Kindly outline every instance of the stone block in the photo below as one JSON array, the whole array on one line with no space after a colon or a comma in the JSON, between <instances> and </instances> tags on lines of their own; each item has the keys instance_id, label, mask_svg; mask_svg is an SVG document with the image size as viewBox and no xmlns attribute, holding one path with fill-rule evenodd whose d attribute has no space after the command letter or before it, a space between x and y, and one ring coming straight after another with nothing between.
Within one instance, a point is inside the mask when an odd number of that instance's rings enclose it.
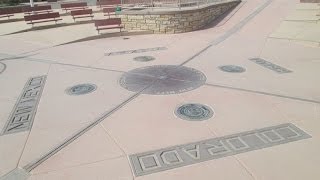
<instances>
[{"instance_id":1,"label":"stone block","mask_svg":"<svg viewBox=\"0 0 320 180\"><path fill-rule=\"evenodd\" d=\"M156 20L152 20L146 19L145 22L147 24L156 24Z\"/></svg>"},{"instance_id":2,"label":"stone block","mask_svg":"<svg viewBox=\"0 0 320 180\"><path fill-rule=\"evenodd\" d=\"M144 23L142 24L146 23L146 20L145 19L136 19L138 20L133 20L138 23Z\"/></svg>"},{"instance_id":3,"label":"stone block","mask_svg":"<svg viewBox=\"0 0 320 180\"><path fill-rule=\"evenodd\" d=\"M160 15L161 18L168 18L172 16L173 15Z\"/></svg>"},{"instance_id":4,"label":"stone block","mask_svg":"<svg viewBox=\"0 0 320 180\"><path fill-rule=\"evenodd\" d=\"M156 34L162 34L166 32L157 31L159 30L154 30L153 33Z\"/></svg>"},{"instance_id":5,"label":"stone block","mask_svg":"<svg viewBox=\"0 0 320 180\"><path fill-rule=\"evenodd\" d=\"M147 24L148 28L153 30L154 29L159 29L160 27L155 24Z\"/></svg>"},{"instance_id":6,"label":"stone block","mask_svg":"<svg viewBox=\"0 0 320 180\"><path fill-rule=\"evenodd\" d=\"M150 15L151 18L159 18L161 16L159 15Z\"/></svg>"},{"instance_id":7,"label":"stone block","mask_svg":"<svg viewBox=\"0 0 320 180\"><path fill-rule=\"evenodd\" d=\"M186 31L183 29L177 29L179 30L175 30L174 33L182 33Z\"/></svg>"},{"instance_id":8,"label":"stone block","mask_svg":"<svg viewBox=\"0 0 320 180\"><path fill-rule=\"evenodd\" d=\"M166 25L170 24L172 22L168 21L162 21L161 24Z\"/></svg>"},{"instance_id":9,"label":"stone block","mask_svg":"<svg viewBox=\"0 0 320 180\"><path fill-rule=\"evenodd\" d=\"M169 34L174 34L174 32L175 34L174 29L166 29L166 32L164 33Z\"/></svg>"},{"instance_id":10,"label":"stone block","mask_svg":"<svg viewBox=\"0 0 320 180\"><path fill-rule=\"evenodd\" d=\"M182 22L186 22L187 20L187 18L181 18L180 21Z\"/></svg>"},{"instance_id":11,"label":"stone block","mask_svg":"<svg viewBox=\"0 0 320 180\"><path fill-rule=\"evenodd\" d=\"M144 25L139 28L142 30L148 30L150 28L146 25Z\"/></svg>"},{"instance_id":12,"label":"stone block","mask_svg":"<svg viewBox=\"0 0 320 180\"><path fill-rule=\"evenodd\" d=\"M190 28L191 27L187 27L186 29L186 33L187 32L193 31L192 27Z\"/></svg>"},{"instance_id":13,"label":"stone block","mask_svg":"<svg viewBox=\"0 0 320 180\"><path fill-rule=\"evenodd\" d=\"M130 15L129 14L128 19L133 19L131 20L136 19L144 19L144 16L142 15Z\"/></svg>"},{"instance_id":14,"label":"stone block","mask_svg":"<svg viewBox=\"0 0 320 180\"><path fill-rule=\"evenodd\" d=\"M198 30L200 28L197 26L192 26L193 31Z\"/></svg>"}]
</instances>

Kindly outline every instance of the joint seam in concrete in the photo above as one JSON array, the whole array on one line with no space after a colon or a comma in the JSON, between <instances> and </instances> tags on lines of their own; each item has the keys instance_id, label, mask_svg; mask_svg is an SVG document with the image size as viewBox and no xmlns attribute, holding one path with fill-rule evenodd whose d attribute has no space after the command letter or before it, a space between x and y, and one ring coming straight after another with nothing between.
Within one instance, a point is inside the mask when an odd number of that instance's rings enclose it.
<instances>
[{"instance_id":1,"label":"joint seam in concrete","mask_svg":"<svg viewBox=\"0 0 320 180\"><path fill-rule=\"evenodd\" d=\"M320 104L320 101L313 100L307 99L296 97L282 95L276 94L265 92L252 90L240 88L235 87L227 86L222 85L214 84L205 83L205 85L209 86L222 88L235 90L247 92L258 94L270 96L283 98L288 99L299 101L302 101L312 103Z\"/></svg>"},{"instance_id":2,"label":"joint seam in concrete","mask_svg":"<svg viewBox=\"0 0 320 180\"><path fill-rule=\"evenodd\" d=\"M0 72L0 74L4 72L6 70L7 66L5 63L0 62L1 65L2 63L3 67L3 68Z\"/></svg>"},{"instance_id":3,"label":"joint seam in concrete","mask_svg":"<svg viewBox=\"0 0 320 180\"><path fill-rule=\"evenodd\" d=\"M199 52L194 55L190 58L183 62L183 63L179 65L182 66L191 61L210 48L210 47L215 46L219 44L227 39L232 35L237 32L243 27L251 20L257 15L270 4L274 0L266 0L264 3L257 8L251 13L246 17L240 21L240 22L235 25L225 33L212 41L210 44Z\"/></svg>"},{"instance_id":4,"label":"joint seam in concrete","mask_svg":"<svg viewBox=\"0 0 320 180\"><path fill-rule=\"evenodd\" d=\"M65 141L47 153L41 157L37 160L24 166L23 169L24 169L29 172L31 171L46 160L52 156L71 143L78 138L91 129L115 112L130 102L141 94L142 92L143 91L152 85L151 83L151 85L146 87L140 91L136 93L120 104L114 108L109 111L108 111L105 113L95 121L90 124L86 127L81 130L70 137Z\"/></svg>"}]
</instances>

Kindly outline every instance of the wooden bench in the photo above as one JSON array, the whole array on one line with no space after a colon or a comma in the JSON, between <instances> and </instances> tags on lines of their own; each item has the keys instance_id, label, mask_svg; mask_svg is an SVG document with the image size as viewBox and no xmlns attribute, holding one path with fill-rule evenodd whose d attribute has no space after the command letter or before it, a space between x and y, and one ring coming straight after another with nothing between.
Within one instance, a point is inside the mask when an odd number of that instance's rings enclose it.
<instances>
[{"instance_id":1,"label":"wooden bench","mask_svg":"<svg viewBox=\"0 0 320 180\"><path fill-rule=\"evenodd\" d=\"M52 12L52 10L51 5L46 5L44 6L36 6L32 7L28 6L30 7L25 7L23 10L25 14L35 14L48 13Z\"/></svg>"},{"instance_id":2,"label":"wooden bench","mask_svg":"<svg viewBox=\"0 0 320 180\"><path fill-rule=\"evenodd\" d=\"M67 12L69 10L77 10L84 9L88 8L87 3L88 2L76 2L72 3L67 3L61 4L61 8L65 10Z\"/></svg>"},{"instance_id":3,"label":"wooden bench","mask_svg":"<svg viewBox=\"0 0 320 180\"><path fill-rule=\"evenodd\" d=\"M71 11L71 17L72 15L74 22L76 18L82 18L91 17L92 20L94 16L93 13L92 9L84 9L82 10L77 10Z\"/></svg>"},{"instance_id":4,"label":"wooden bench","mask_svg":"<svg viewBox=\"0 0 320 180\"><path fill-rule=\"evenodd\" d=\"M15 16L14 15L13 13L9 13L11 12L7 10L0 10L0 18L7 17L9 20L11 16Z\"/></svg>"},{"instance_id":5,"label":"wooden bench","mask_svg":"<svg viewBox=\"0 0 320 180\"><path fill-rule=\"evenodd\" d=\"M22 13L23 11L24 10L21 10L27 6L16 6L12 7L6 7L0 8L0 18L7 17L9 19L12 15L13 17L15 13Z\"/></svg>"},{"instance_id":6,"label":"wooden bench","mask_svg":"<svg viewBox=\"0 0 320 180\"><path fill-rule=\"evenodd\" d=\"M123 31L121 31L123 27L121 24L121 18L109 18L111 19L107 19L95 20L95 25L96 29L100 35L100 30L113 29L120 29L120 33Z\"/></svg>"},{"instance_id":7,"label":"wooden bench","mask_svg":"<svg viewBox=\"0 0 320 180\"><path fill-rule=\"evenodd\" d=\"M24 20L28 23L26 24L31 24L32 26L37 23L39 23L55 21L55 25L57 22L58 21L63 19L60 18L60 14L57 12L52 12L54 13L40 14L36 14L24 16Z\"/></svg>"},{"instance_id":8,"label":"wooden bench","mask_svg":"<svg viewBox=\"0 0 320 180\"><path fill-rule=\"evenodd\" d=\"M96 4L98 6L101 8L106 7L112 7L121 6L121 0L99 0L101 1L97 1Z\"/></svg>"},{"instance_id":9,"label":"wooden bench","mask_svg":"<svg viewBox=\"0 0 320 180\"><path fill-rule=\"evenodd\" d=\"M111 13L113 15L115 15L116 9L115 7L109 7L107 8L103 8L103 10L104 16L108 16L110 18Z\"/></svg>"}]
</instances>

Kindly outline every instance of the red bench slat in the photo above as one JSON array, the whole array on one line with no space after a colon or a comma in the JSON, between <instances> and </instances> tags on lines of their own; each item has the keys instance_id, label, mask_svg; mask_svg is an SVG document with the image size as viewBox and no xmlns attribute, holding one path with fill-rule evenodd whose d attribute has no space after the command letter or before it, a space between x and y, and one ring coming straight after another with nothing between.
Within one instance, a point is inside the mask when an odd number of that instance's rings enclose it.
<instances>
[{"instance_id":1,"label":"red bench slat","mask_svg":"<svg viewBox=\"0 0 320 180\"><path fill-rule=\"evenodd\" d=\"M79 3L75 2L77 3L67 3L61 4L61 8L66 9L71 8L86 7L87 7L87 2L77 2Z\"/></svg>"},{"instance_id":2,"label":"red bench slat","mask_svg":"<svg viewBox=\"0 0 320 180\"><path fill-rule=\"evenodd\" d=\"M121 5L121 0L104 0L102 1L97 1L96 5L99 6L108 6Z\"/></svg>"},{"instance_id":3,"label":"red bench slat","mask_svg":"<svg viewBox=\"0 0 320 180\"><path fill-rule=\"evenodd\" d=\"M83 10L77 10L71 11L71 15L73 16L84 15L92 14L93 13L92 9L85 9Z\"/></svg>"},{"instance_id":4,"label":"red bench slat","mask_svg":"<svg viewBox=\"0 0 320 180\"><path fill-rule=\"evenodd\" d=\"M39 14L24 16L25 21L32 21L46 19L51 19L60 17L60 14L58 12L55 12L51 13L43 14Z\"/></svg>"},{"instance_id":5,"label":"red bench slat","mask_svg":"<svg viewBox=\"0 0 320 180\"><path fill-rule=\"evenodd\" d=\"M5 10L1 10L3 11L0 11L0 15L3 15L14 14L10 12Z\"/></svg>"},{"instance_id":6,"label":"red bench slat","mask_svg":"<svg viewBox=\"0 0 320 180\"><path fill-rule=\"evenodd\" d=\"M111 18L109 19L95 20L95 26L97 27L101 26L116 25L120 25L121 23L121 18Z\"/></svg>"},{"instance_id":7,"label":"red bench slat","mask_svg":"<svg viewBox=\"0 0 320 180\"><path fill-rule=\"evenodd\" d=\"M120 29L120 34L121 32L121 28L122 30L123 26L121 26L121 18L111 18L107 19L95 20L95 23L96 29L98 32L98 34L100 30L107 29Z\"/></svg>"},{"instance_id":8,"label":"red bench slat","mask_svg":"<svg viewBox=\"0 0 320 180\"><path fill-rule=\"evenodd\" d=\"M23 12L23 8L29 7L27 6L17 6L15 7L8 7L0 8L0 14L8 14L21 13Z\"/></svg>"},{"instance_id":9,"label":"red bench slat","mask_svg":"<svg viewBox=\"0 0 320 180\"><path fill-rule=\"evenodd\" d=\"M23 12L23 8L27 7L29 6L15 6L13 7L6 7L0 8L0 18L4 17L8 17L9 18L10 16L14 16L15 13L19 13Z\"/></svg>"},{"instance_id":10,"label":"red bench slat","mask_svg":"<svg viewBox=\"0 0 320 180\"><path fill-rule=\"evenodd\" d=\"M112 7L113 8L103 8L103 13L111 13L116 12L116 8Z\"/></svg>"},{"instance_id":11,"label":"red bench slat","mask_svg":"<svg viewBox=\"0 0 320 180\"><path fill-rule=\"evenodd\" d=\"M52 9L51 6L52 5L44 5L46 6L41 6L27 7L22 10L25 12L29 12L36 11L34 12L39 11L46 11L47 9L47 11Z\"/></svg>"},{"instance_id":12,"label":"red bench slat","mask_svg":"<svg viewBox=\"0 0 320 180\"><path fill-rule=\"evenodd\" d=\"M71 14L73 18L74 22L75 22L77 18L84 18L91 17L92 20L94 16L93 13L92 9L85 9L83 10L77 10L71 11Z\"/></svg>"}]
</instances>

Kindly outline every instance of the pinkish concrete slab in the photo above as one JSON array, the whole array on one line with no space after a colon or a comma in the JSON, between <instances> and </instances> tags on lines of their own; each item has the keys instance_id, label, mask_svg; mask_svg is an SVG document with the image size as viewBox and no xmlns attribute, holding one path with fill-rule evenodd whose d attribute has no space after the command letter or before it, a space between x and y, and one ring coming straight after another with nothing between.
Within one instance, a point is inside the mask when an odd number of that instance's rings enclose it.
<instances>
[{"instance_id":1,"label":"pinkish concrete slab","mask_svg":"<svg viewBox=\"0 0 320 180\"><path fill-rule=\"evenodd\" d=\"M111 116L105 121L101 123L103 126L118 143L126 153L130 154L180 144L196 141L203 139L209 138L214 136L207 126L205 122L192 122L183 120L175 116L174 111L179 105L185 102L184 100L176 96L154 96L142 95L134 100L127 106Z\"/></svg>"},{"instance_id":2,"label":"pinkish concrete slab","mask_svg":"<svg viewBox=\"0 0 320 180\"><path fill-rule=\"evenodd\" d=\"M42 49L47 48L49 47L47 46L49 45L36 42L19 40L13 39L6 36L1 36L0 39L1 39L0 44L1 48L0 53L3 53L13 55L26 55L23 53L32 52Z\"/></svg>"},{"instance_id":3,"label":"pinkish concrete slab","mask_svg":"<svg viewBox=\"0 0 320 180\"><path fill-rule=\"evenodd\" d=\"M26 30L30 28L30 26L29 26L24 22L26 21L17 21L19 22L9 23L1 23L0 26L1 26L0 31L0 35L5 35L20 31ZM21 17L19 18L24 18L22 17ZM3 18L0 19L3 20Z\"/></svg>"},{"instance_id":4,"label":"pinkish concrete slab","mask_svg":"<svg viewBox=\"0 0 320 180\"><path fill-rule=\"evenodd\" d=\"M312 53L301 53L301 51L293 51L289 53L285 50L281 51L278 49L284 49L289 46L291 46L289 41L271 40L267 39L268 33L272 32L272 28L276 27L276 23L271 23L272 21L269 24L270 26L268 31L257 31L253 33L254 28L253 24L249 24L238 33L217 46L212 47L212 48L199 56L193 61L192 61L186 65L197 69L205 73L207 77L207 82L220 85L224 85L248 89L273 93L314 100L320 100L316 92L319 87L310 81L310 78L313 79L317 73L318 65L316 62L312 63L295 62L296 57L311 58L315 56L319 57L319 52L317 48L306 50ZM252 62L248 60L254 57L260 57L293 71L296 73L278 74ZM221 71L216 67L227 64L241 65L248 70L244 73L237 74L231 73L226 73ZM270 52L271 57L264 51L272 47L275 51ZM286 58L274 57L277 56L282 56L286 55ZM297 78L302 84L297 84ZM270 45L269 41L273 41L272 45ZM308 67L310 68L301 68L302 66ZM300 49L304 49L303 45ZM230 49L232 49L232 53L230 53ZM308 73L304 70L308 69ZM285 42L287 45L283 46Z\"/></svg>"},{"instance_id":5,"label":"pinkish concrete slab","mask_svg":"<svg viewBox=\"0 0 320 180\"><path fill-rule=\"evenodd\" d=\"M79 180L84 179L82 180L91 179L118 179L129 180L133 179L133 177L126 157L117 158L109 160L101 161L96 162L79 166L72 167L56 171L47 172L45 173L34 174L28 179L33 180L40 180L44 179L48 180L65 179L75 179Z\"/></svg>"},{"instance_id":6,"label":"pinkish concrete slab","mask_svg":"<svg viewBox=\"0 0 320 180\"><path fill-rule=\"evenodd\" d=\"M5 135L0 136L0 147L1 151L0 156L1 160L0 167L0 177L8 173L14 169L16 168L24 149L24 146L28 136L28 132L22 132L20 133Z\"/></svg>"},{"instance_id":7,"label":"pinkish concrete slab","mask_svg":"<svg viewBox=\"0 0 320 180\"><path fill-rule=\"evenodd\" d=\"M32 129L19 165L24 166L31 163L61 144L67 139L84 128L90 123L95 121L113 108L114 108L134 94L121 88L118 84L118 80L122 73L99 70L95 70L70 66L56 65L52 65L48 73L49 74L47 79L45 88L43 92L36 117ZM89 83L97 85L97 90L89 94L74 96L70 96L65 92L68 87L84 83Z\"/></svg>"},{"instance_id":8,"label":"pinkish concrete slab","mask_svg":"<svg viewBox=\"0 0 320 180\"><path fill-rule=\"evenodd\" d=\"M302 141L289 143L284 145L258 151L254 151L247 153L236 155L237 159L246 166L251 173L258 179L273 179L277 180L284 179L288 178L297 180L302 178L313 179L320 176L317 170L317 165L320 161L319 157L316 155L319 149L319 132L316 127L317 127L319 123L318 119L317 121L306 119L302 121L295 123L298 126L311 134L313 137L310 139ZM285 169L290 169L290 173L283 171ZM312 109L308 112L312 113Z\"/></svg>"},{"instance_id":9,"label":"pinkish concrete slab","mask_svg":"<svg viewBox=\"0 0 320 180\"><path fill-rule=\"evenodd\" d=\"M319 104L313 103L303 102L294 100L278 98L273 98L269 97L273 104L275 109L283 114L288 121L291 121L296 123L302 121L302 122L307 121L313 122L317 121L320 116L320 108Z\"/></svg>"},{"instance_id":10,"label":"pinkish concrete slab","mask_svg":"<svg viewBox=\"0 0 320 180\"><path fill-rule=\"evenodd\" d=\"M14 106L16 102L12 100L8 99L10 100L3 98L1 98L0 106L1 108L0 113L1 111L0 116L0 129L3 129L9 117L13 107L14 107Z\"/></svg>"},{"instance_id":11,"label":"pinkish concrete slab","mask_svg":"<svg viewBox=\"0 0 320 180\"><path fill-rule=\"evenodd\" d=\"M49 64L38 62L25 61L17 59L18 60L10 60L2 61L6 66L6 67L5 71L1 73L0 80L2 87L1 91L0 98L9 99L13 101L17 101L16 100L20 95L23 88L30 77L46 75L48 71L49 67Z\"/></svg>"},{"instance_id":12,"label":"pinkish concrete slab","mask_svg":"<svg viewBox=\"0 0 320 180\"><path fill-rule=\"evenodd\" d=\"M208 127L218 136L224 136L230 134L238 133L250 130L251 129L257 129L260 127L266 127L288 122L288 120L284 115L282 111L281 112L277 111L274 107L274 103L270 100L270 96L239 91L232 89L217 87L208 86L205 86L193 91L185 93L180 95L185 101L190 102L200 102L208 105L213 109L215 113L214 117L207 121ZM227 113L231 111L233 113Z\"/></svg>"},{"instance_id":13,"label":"pinkish concrete slab","mask_svg":"<svg viewBox=\"0 0 320 180\"><path fill-rule=\"evenodd\" d=\"M31 57L38 59L44 59L52 61L57 63L68 64L87 66L93 63L104 56L104 52L105 50L104 48L96 47L89 46L81 43L77 44L67 45L62 46L58 46L43 50L42 52Z\"/></svg>"},{"instance_id":14,"label":"pinkish concrete slab","mask_svg":"<svg viewBox=\"0 0 320 180\"><path fill-rule=\"evenodd\" d=\"M74 167L106 160L111 159L119 158L121 156L125 156L121 150L114 141L101 126L96 126L81 137L73 142L58 153L50 158L35 169L33 171L34 174L44 173L47 172L60 170L72 167Z\"/></svg>"}]
</instances>

